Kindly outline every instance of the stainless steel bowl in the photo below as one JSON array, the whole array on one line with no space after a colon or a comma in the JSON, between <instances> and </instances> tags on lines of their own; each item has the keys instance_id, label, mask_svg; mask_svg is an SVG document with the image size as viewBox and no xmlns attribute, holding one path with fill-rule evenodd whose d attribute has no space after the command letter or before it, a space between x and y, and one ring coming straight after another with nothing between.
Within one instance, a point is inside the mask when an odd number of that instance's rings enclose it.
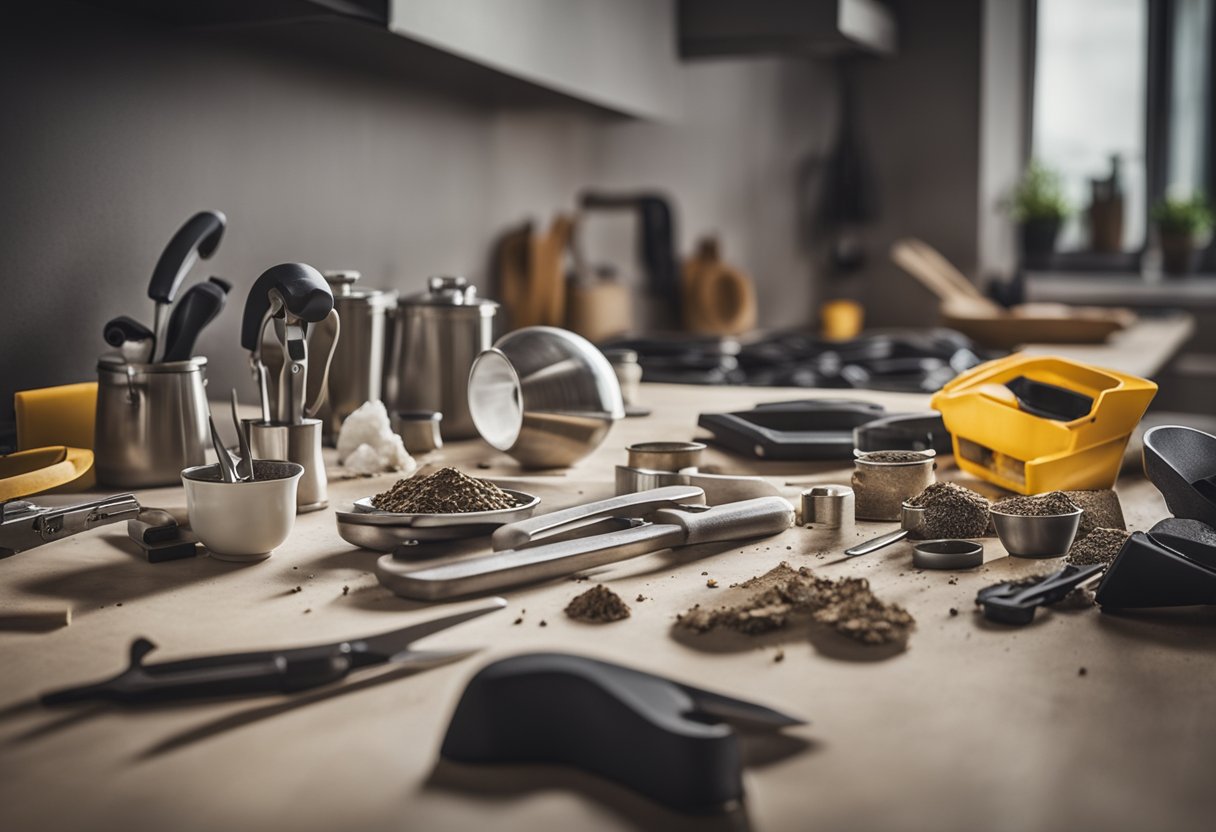
<instances>
[{"instance_id":1,"label":"stainless steel bowl","mask_svg":"<svg viewBox=\"0 0 1216 832\"><path fill-rule=\"evenodd\" d=\"M1057 515L1033 516L1014 515L992 510L991 515L998 537L1010 555L1022 557L1037 558L1059 557L1066 554L1071 546L1079 526L1082 511L1079 507L1073 512Z\"/></svg>"},{"instance_id":2,"label":"stainless steel bowl","mask_svg":"<svg viewBox=\"0 0 1216 832\"><path fill-rule=\"evenodd\" d=\"M469 407L476 429L490 445L509 454L526 468L567 467L591 453L602 443L613 423L625 416L620 387L612 367L602 353L587 340L571 332L554 327L528 327L506 334L474 361L469 377Z\"/></svg>"}]
</instances>

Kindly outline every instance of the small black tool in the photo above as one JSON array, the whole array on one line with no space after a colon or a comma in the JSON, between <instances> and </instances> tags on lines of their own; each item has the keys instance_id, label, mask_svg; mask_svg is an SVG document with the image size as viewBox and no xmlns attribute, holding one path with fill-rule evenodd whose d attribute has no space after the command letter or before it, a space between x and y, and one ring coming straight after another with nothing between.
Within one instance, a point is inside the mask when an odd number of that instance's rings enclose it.
<instances>
[{"instance_id":1,"label":"small black tool","mask_svg":"<svg viewBox=\"0 0 1216 832\"><path fill-rule=\"evenodd\" d=\"M751 411L700 414L697 425L713 433L713 442L745 455L774 460L807 460L852 459L854 447L853 429L886 415L884 408L874 403L840 399L818 399L760 404Z\"/></svg>"},{"instance_id":2,"label":"small black tool","mask_svg":"<svg viewBox=\"0 0 1216 832\"><path fill-rule=\"evenodd\" d=\"M1019 626L1032 623L1037 608L1061 601L1076 587L1099 574L1106 568L1105 564L1079 566L1070 564L1058 571L1041 579L1026 581L1006 581L981 589L976 596L976 603L981 606L984 617L995 622Z\"/></svg>"},{"instance_id":3,"label":"small black tool","mask_svg":"<svg viewBox=\"0 0 1216 832\"><path fill-rule=\"evenodd\" d=\"M717 694L618 665L569 654L537 653L516 656L488 664L469 682L453 716L440 753L446 759L466 763L552 763L570 765L621 783L669 807L692 813L716 812L742 799L742 761L734 728L772 731L806 723L802 720L757 704Z\"/></svg>"},{"instance_id":4,"label":"small black tool","mask_svg":"<svg viewBox=\"0 0 1216 832\"><path fill-rule=\"evenodd\" d=\"M121 347L128 342L140 342L154 338L154 333L143 324L129 316L124 315L113 319L106 323L103 330L103 337L106 343L113 347Z\"/></svg>"},{"instance_id":5,"label":"small black tool","mask_svg":"<svg viewBox=\"0 0 1216 832\"><path fill-rule=\"evenodd\" d=\"M411 648L413 641L507 606L505 600L498 598L466 611L362 639L350 639L328 644L288 649L200 657L158 664L144 664L143 660L156 646L147 638L138 638L131 644L129 668L109 680L42 695L41 703L48 706L98 700L130 704L201 698L295 692L339 681L355 669L387 663L423 669L457 660L473 653L469 650L420 651Z\"/></svg>"}]
</instances>

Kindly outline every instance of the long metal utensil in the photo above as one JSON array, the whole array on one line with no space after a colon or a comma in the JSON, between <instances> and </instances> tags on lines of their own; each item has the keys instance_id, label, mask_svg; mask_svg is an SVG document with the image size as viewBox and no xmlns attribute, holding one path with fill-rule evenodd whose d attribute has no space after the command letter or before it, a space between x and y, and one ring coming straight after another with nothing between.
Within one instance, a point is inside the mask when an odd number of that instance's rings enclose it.
<instances>
[{"instance_id":1,"label":"long metal utensil","mask_svg":"<svg viewBox=\"0 0 1216 832\"><path fill-rule=\"evenodd\" d=\"M252 481L256 479L254 470L253 457L248 436L239 416L239 405L237 392L234 387L231 391L231 413L234 426L237 433L241 459L238 474L242 480Z\"/></svg>"},{"instance_id":2,"label":"long metal utensil","mask_svg":"<svg viewBox=\"0 0 1216 832\"><path fill-rule=\"evenodd\" d=\"M234 483L240 481L232 459L220 437L214 420L209 413L208 418L213 445L217 455L222 478L225 483Z\"/></svg>"}]
</instances>

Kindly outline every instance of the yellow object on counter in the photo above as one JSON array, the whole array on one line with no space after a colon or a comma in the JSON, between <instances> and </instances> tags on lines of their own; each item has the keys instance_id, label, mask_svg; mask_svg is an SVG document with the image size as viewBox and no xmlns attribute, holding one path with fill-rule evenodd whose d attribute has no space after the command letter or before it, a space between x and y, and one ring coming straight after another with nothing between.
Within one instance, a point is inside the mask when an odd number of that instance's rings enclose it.
<instances>
[{"instance_id":1,"label":"yellow object on counter","mask_svg":"<svg viewBox=\"0 0 1216 832\"><path fill-rule=\"evenodd\" d=\"M92 487L95 483L92 454L96 414L98 382L79 383L17 392L13 397L17 427L17 446L19 451L63 446L72 451L89 450L87 465L74 479L70 490L83 490ZM78 453L72 458L83 465L83 457Z\"/></svg>"},{"instance_id":2,"label":"yellow object on counter","mask_svg":"<svg viewBox=\"0 0 1216 832\"><path fill-rule=\"evenodd\" d=\"M1013 355L980 365L956 377L931 398L930 406L941 412L947 430L951 433L956 463L961 469L1009 490L1032 495L1048 491L1110 488L1117 478L1127 442L1158 388L1155 382L1061 358Z\"/></svg>"},{"instance_id":3,"label":"yellow object on counter","mask_svg":"<svg viewBox=\"0 0 1216 832\"><path fill-rule=\"evenodd\" d=\"M865 312L864 307L858 302L847 299L835 299L824 302L820 308L821 335L825 340L836 341L844 341L853 339L859 336L864 329Z\"/></svg>"},{"instance_id":4,"label":"yellow object on counter","mask_svg":"<svg viewBox=\"0 0 1216 832\"><path fill-rule=\"evenodd\" d=\"M54 446L17 452L0 458L0 502L31 496L77 481L86 473L91 473L93 462L92 450Z\"/></svg>"}]
</instances>

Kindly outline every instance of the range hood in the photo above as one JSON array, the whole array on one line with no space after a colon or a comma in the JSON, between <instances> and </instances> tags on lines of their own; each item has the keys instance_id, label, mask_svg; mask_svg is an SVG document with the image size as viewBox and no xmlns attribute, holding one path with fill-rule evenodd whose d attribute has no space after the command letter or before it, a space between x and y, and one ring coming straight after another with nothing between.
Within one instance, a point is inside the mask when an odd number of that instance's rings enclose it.
<instances>
[{"instance_id":1,"label":"range hood","mask_svg":"<svg viewBox=\"0 0 1216 832\"><path fill-rule=\"evenodd\" d=\"M680 0L678 8L679 52L684 58L776 54L828 57L854 53L889 55L896 50L897 27L890 9L879 0Z\"/></svg>"}]
</instances>

